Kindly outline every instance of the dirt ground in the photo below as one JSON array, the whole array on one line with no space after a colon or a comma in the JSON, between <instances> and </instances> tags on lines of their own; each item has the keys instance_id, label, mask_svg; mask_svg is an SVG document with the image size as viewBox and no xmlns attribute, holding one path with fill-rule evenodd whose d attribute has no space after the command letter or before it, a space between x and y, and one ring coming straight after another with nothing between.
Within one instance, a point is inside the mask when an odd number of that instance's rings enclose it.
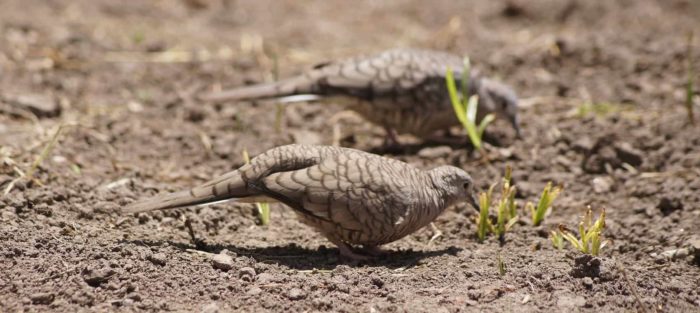
<instances>
[{"instance_id":1,"label":"dirt ground","mask_svg":"<svg viewBox=\"0 0 700 313\"><path fill-rule=\"evenodd\" d=\"M394 1L160 0L156 1L60 0L3 0L0 5L0 188L12 190L0 199L0 311L169 311L521 312L700 312L700 258L692 249L700 240L700 126L690 126L683 105L687 78L688 34L694 28L695 73L700 73L700 2L689 0L601 1ZM300 103L284 107L278 124L275 103L207 105L192 99L195 92L271 80L277 68L280 76L291 75L325 60L395 47L427 47L469 55L475 67L513 86L521 96L524 138L516 141L506 123L493 124L488 131L491 161L486 164L465 146L446 147L404 136L406 152L387 154L423 168L456 163L469 171L482 189L499 180L507 164L513 166L518 202L535 201L548 180L566 187L543 226L533 228L525 211L502 245L493 237L478 244L473 212L463 204L442 214L435 223L443 235L430 242L434 233L429 227L386 247L394 252L379 260L356 264L338 258L337 248L296 220L291 209L273 204L270 226L258 226L254 206L225 204L128 216L118 215L118 208L140 197L187 187L241 166L243 148L254 155L275 146L295 142L330 144L338 130L341 145L381 153L382 130L332 103ZM605 237L611 240L599 259L587 259L571 249L556 250L547 235L561 223L574 228L588 205L608 210ZM31 166L61 126L57 142L34 172ZM230 255L231 263L214 265L213 254ZM200 245L194 245L184 221L189 221ZM502 277L497 269L498 255L508 268ZM700 119L700 97L695 94L696 119ZM21 172L34 178L17 180Z\"/></svg>"}]
</instances>

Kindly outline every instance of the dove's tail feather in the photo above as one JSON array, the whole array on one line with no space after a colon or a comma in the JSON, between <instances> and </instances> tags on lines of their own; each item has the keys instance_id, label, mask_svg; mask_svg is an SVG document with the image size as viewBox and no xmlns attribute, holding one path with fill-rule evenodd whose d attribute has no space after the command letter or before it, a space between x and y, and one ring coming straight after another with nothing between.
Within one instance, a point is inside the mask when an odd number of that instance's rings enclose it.
<instances>
[{"instance_id":1,"label":"dove's tail feather","mask_svg":"<svg viewBox=\"0 0 700 313\"><path fill-rule=\"evenodd\" d=\"M235 199L247 200L255 196L248 191L245 184L238 171L234 171L219 177L202 185L189 190L180 191L162 195L133 203L122 209L122 213L135 213L175 208L194 205L207 204L224 200Z\"/></svg>"},{"instance_id":2,"label":"dove's tail feather","mask_svg":"<svg viewBox=\"0 0 700 313\"><path fill-rule=\"evenodd\" d=\"M199 99L204 101L213 102L241 100L251 100L277 98L303 94L314 94L317 88L313 75L300 75L302 76L293 77L276 82L259 84L241 87L224 91L208 93L200 95Z\"/></svg>"}]
</instances>

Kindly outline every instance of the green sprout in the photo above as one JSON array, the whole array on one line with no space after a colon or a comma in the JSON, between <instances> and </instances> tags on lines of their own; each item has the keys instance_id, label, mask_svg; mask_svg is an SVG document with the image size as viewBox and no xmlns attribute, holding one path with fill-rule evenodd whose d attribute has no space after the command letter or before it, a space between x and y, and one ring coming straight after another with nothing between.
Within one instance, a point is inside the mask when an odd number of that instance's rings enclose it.
<instances>
[{"instance_id":1,"label":"green sprout","mask_svg":"<svg viewBox=\"0 0 700 313\"><path fill-rule=\"evenodd\" d=\"M501 276L505 276L505 275L507 271L507 267L500 254L498 256L497 265L500 277Z\"/></svg>"},{"instance_id":2,"label":"green sprout","mask_svg":"<svg viewBox=\"0 0 700 313\"><path fill-rule=\"evenodd\" d=\"M559 186L552 188L552 184L553 183L549 182L544 189L539 201L536 207L530 202L526 203L526 208L531 212L532 216L532 222L534 226L539 226L544 219L548 212L548 210L563 188L562 186Z\"/></svg>"},{"instance_id":3,"label":"green sprout","mask_svg":"<svg viewBox=\"0 0 700 313\"><path fill-rule=\"evenodd\" d=\"M489 114L484 117L478 125L476 121L478 105L478 95L469 95L468 87L468 83L470 75L470 62L468 58L465 58L461 81L461 89L458 93L453 73L451 68L447 68L446 79L447 87L452 105L455 111L456 116L465 129L473 145L477 150L481 150L482 146L482 139L485 129L495 118L494 114Z\"/></svg>"},{"instance_id":4,"label":"green sprout","mask_svg":"<svg viewBox=\"0 0 700 313\"><path fill-rule=\"evenodd\" d=\"M588 101L580 104L576 109L576 116L582 118L592 114L598 117L604 117L614 113L622 112L626 108L623 104L607 102L592 102Z\"/></svg>"},{"instance_id":5,"label":"green sprout","mask_svg":"<svg viewBox=\"0 0 700 313\"><path fill-rule=\"evenodd\" d=\"M507 166L505 175L503 181L503 186L500 200L499 200L497 208L497 221L495 226L492 226L492 232L498 236L499 240L503 241L505 233L516 223L518 219L515 201L514 199L516 191L515 187L511 185L512 170L510 166Z\"/></svg>"},{"instance_id":6,"label":"green sprout","mask_svg":"<svg viewBox=\"0 0 700 313\"><path fill-rule=\"evenodd\" d=\"M550 232L550 239L553 245L556 249L560 250L563 248L564 244L564 239L563 235L559 232L553 230L551 231Z\"/></svg>"},{"instance_id":7,"label":"green sprout","mask_svg":"<svg viewBox=\"0 0 700 313\"><path fill-rule=\"evenodd\" d=\"M510 166L507 166L505 175L503 179L503 185L500 199L497 202L497 216L495 224L489 219L490 206L493 200L493 191L496 185L492 185L487 192L483 192L479 194L479 198L480 212L478 220L477 233L480 242L482 243L488 231L498 236L500 241L503 241L505 234L518 220L517 209L514 198L516 190L511 184L511 176L512 170Z\"/></svg>"},{"instance_id":8,"label":"green sprout","mask_svg":"<svg viewBox=\"0 0 700 313\"><path fill-rule=\"evenodd\" d=\"M265 202L259 203L261 202L256 202L258 203L255 203L260 219L261 225L268 225L270 220L270 208L269 203ZM250 164L250 158L248 153L246 149L243 149L243 158L246 164Z\"/></svg>"},{"instance_id":9,"label":"green sprout","mask_svg":"<svg viewBox=\"0 0 700 313\"><path fill-rule=\"evenodd\" d=\"M691 31L688 36L687 53L687 59L688 73L686 91L686 98L685 104L689 120L691 125L695 125L695 121L693 109L694 83L694 75L695 77L692 55L693 32Z\"/></svg>"},{"instance_id":10,"label":"green sprout","mask_svg":"<svg viewBox=\"0 0 700 313\"><path fill-rule=\"evenodd\" d=\"M568 231L564 225L559 225L559 231L563 238L570 242L572 246L583 253L595 256L599 255L600 251L609 241L601 241L602 233L605 227L605 211L603 208L597 220L593 223L593 214L591 209L589 208L584 216L583 221L579 223L579 233L580 239L578 238Z\"/></svg>"},{"instance_id":11,"label":"green sprout","mask_svg":"<svg viewBox=\"0 0 700 313\"><path fill-rule=\"evenodd\" d=\"M480 211L478 219L477 228L477 235L479 242L483 242L486 236L487 232L490 228L490 222L488 218L490 205L493 191L495 185L492 185L487 192L481 192L479 195L479 199Z\"/></svg>"}]
</instances>

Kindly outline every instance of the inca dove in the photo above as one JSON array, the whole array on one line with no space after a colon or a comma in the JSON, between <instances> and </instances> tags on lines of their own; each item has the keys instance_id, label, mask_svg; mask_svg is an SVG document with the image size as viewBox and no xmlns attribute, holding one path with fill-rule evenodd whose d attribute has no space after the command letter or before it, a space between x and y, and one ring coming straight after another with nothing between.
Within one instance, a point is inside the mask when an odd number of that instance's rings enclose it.
<instances>
[{"instance_id":1,"label":"inca dove","mask_svg":"<svg viewBox=\"0 0 700 313\"><path fill-rule=\"evenodd\" d=\"M445 79L446 71L448 67L454 71L457 85L461 84L461 73L463 69L463 60L459 56L436 51L408 49L393 49L374 55L321 64L298 76L289 78L273 83L253 85L227 91L211 93L200 96L203 101L248 100L303 95L311 95L334 98L348 108L357 112L370 121L386 128L391 137L394 130L400 133L408 133L423 138L430 136L436 131L460 124L451 105ZM475 71L471 71L469 83L469 93L479 95L478 114L477 118L481 120L489 112L507 119L520 137L517 97L514 91L507 86L489 79L480 77Z\"/></svg>"},{"instance_id":2,"label":"inca dove","mask_svg":"<svg viewBox=\"0 0 700 313\"><path fill-rule=\"evenodd\" d=\"M287 145L272 149L252 159L250 163L192 189L158 196L126 207L123 213L133 213L210 203L233 198L240 202L276 201L286 204L294 210L302 222L311 226L340 248L341 255L361 260L367 256L354 253L350 245L361 245L370 252L379 246L399 239L430 223L447 207L461 201L467 201L477 208L472 179L464 170L451 166L441 166L428 171L420 170L406 163L353 149L327 146Z\"/></svg>"}]
</instances>

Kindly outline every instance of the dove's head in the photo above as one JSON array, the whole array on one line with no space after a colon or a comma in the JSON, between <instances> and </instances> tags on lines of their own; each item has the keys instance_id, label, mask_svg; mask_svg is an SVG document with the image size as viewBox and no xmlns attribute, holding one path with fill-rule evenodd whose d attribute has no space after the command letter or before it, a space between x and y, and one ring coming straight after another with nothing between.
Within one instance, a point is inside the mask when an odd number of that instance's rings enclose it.
<instances>
[{"instance_id":1,"label":"dove's head","mask_svg":"<svg viewBox=\"0 0 700 313\"><path fill-rule=\"evenodd\" d=\"M494 113L499 117L509 121L514 129L518 138L521 137L518 114L518 98L513 89L502 83L492 80L483 77L478 84L479 109L483 109L483 114L479 114L481 118L488 113Z\"/></svg>"},{"instance_id":2,"label":"dove's head","mask_svg":"<svg viewBox=\"0 0 700 313\"><path fill-rule=\"evenodd\" d=\"M467 172L459 168L452 166L441 166L433 169L429 172L432 180L435 187L443 193L448 206L457 203L467 201L476 211L480 210L476 195L476 192L472 178Z\"/></svg>"}]
</instances>

